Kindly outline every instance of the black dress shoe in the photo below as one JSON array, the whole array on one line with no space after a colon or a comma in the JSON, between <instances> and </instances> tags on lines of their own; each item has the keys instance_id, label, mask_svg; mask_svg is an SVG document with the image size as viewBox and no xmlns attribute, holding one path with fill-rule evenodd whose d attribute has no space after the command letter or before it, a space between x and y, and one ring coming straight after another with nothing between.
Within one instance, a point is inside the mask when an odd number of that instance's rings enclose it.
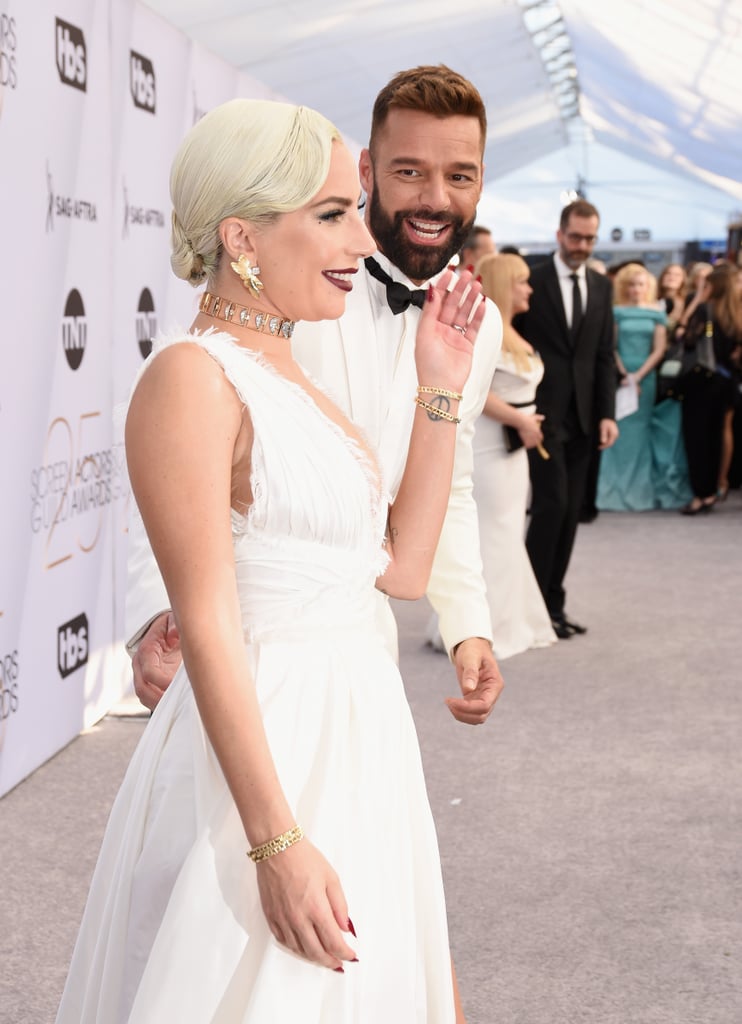
<instances>
[{"instance_id":1,"label":"black dress shoe","mask_svg":"<svg viewBox=\"0 0 742 1024\"><path fill-rule=\"evenodd\" d=\"M551 619L552 628L559 639L569 639L574 635L572 630L569 629L563 618Z\"/></svg>"},{"instance_id":2,"label":"black dress shoe","mask_svg":"<svg viewBox=\"0 0 742 1024\"><path fill-rule=\"evenodd\" d=\"M551 618L552 626L558 638L565 639L572 637L574 635L581 635L587 633L587 628L569 619L564 614Z\"/></svg>"},{"instance_id":3,"label":"black dress shoe","mask_svg":"<svg viewBox=\"0 0 742 1024\"><path fill-rule=\"evenodd\" d=\"M705 514L710 513L716 501L715 497L702 500L694 498L686 505L680 509L680 513L686 516L694 516L700 514Z\"/></svg>"},{"instance_id":4,"label":"black dress shoe","mask_svg":"<svg viewBox=\"0 0 742 1024\"><path fill-rule=\"evenodd\" d=\"M565 616L562 616L564 624L572 633L582 635L587 633L587 627L581 625L569 619Z\"/></svg>"}]
</instances>

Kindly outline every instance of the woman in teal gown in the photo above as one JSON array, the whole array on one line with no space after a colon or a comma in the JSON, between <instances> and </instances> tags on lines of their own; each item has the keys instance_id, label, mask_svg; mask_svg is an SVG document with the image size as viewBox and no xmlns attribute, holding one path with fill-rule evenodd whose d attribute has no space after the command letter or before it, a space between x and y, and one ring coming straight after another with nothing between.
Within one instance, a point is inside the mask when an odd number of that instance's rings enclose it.
<instances>
[{"instance_id":1,"label":"woman in teal gown","mask_svg":"<svg viewBox=\"0 0 742 1024\"><path fill-rule=\"evenodd\" d=\"M658 508L677 508L688 500L689 488L679 409L675 403L668 400L656 406L656 369L663 357L666 347L666 313L651 304L654 279L640 264L629 264L617 274L615 285L616 360L622 387L637 386L639 408L619 421L620 436L614 446L602 453L597 502L598 509L613 511L643 511Z\"/></svg>"}]
</instances>

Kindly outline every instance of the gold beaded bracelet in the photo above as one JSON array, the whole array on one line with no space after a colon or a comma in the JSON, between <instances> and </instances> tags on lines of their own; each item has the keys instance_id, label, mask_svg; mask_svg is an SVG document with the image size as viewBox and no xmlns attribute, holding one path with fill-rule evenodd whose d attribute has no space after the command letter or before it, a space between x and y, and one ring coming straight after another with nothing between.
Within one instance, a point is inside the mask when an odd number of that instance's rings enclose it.
<instances>
[{"instance_id":1,"label":"gold beaded bracelet","mask_svg":"<svg viewBox=\"0 0 742 1024\"><path fill-rule=\"evenodd\" d=\"M304 836L304 832L300 826L295 827L268 841L248 851L247 856L255 863L259 863L287 849L301 840Z\"/></svg>"},{"instance_id":2,"label":"gold beaded bracelet","mask_svg":"<svg viewBox=\"0 0 742 1024\"><path fill-rule=\"evenodd\" d=\"M445 420L457 424L461 422L460 418L453 415L425 401L419 397L415 397L415 402L418 406L426 411L432 418Z\"/></svg>"},{"instance_id":3,"label":"gold beaded bracelet","mask_svg":"<svg viewBox=\"0 0 742 1024\"><path fill-rule=\"evenodd\" d=\"M448 390L444 388L433 386L418 386L417 389L418 394L432 394L458 401L463 400L463 394Z\"/></svg>"}]
</instances>

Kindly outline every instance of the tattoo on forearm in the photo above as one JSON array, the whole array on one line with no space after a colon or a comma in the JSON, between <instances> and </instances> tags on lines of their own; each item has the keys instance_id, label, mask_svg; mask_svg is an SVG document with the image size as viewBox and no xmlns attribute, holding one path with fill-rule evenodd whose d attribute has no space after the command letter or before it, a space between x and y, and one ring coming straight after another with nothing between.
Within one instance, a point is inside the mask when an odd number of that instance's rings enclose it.
<instances>
[{"instance_id":1,"label":"tattoo on forearm","mask_svg":"<svg viewBox=\"0 0 742 1024\"><path fill-rule=\"evenodd\" d=\"M442 395L432 395L427 403L446 413L450 412L451 403L449 399ZM432 412L428 411L427 415L430 420L434 422L441 422L441 418Z\"/></svg>"}]
</instances>

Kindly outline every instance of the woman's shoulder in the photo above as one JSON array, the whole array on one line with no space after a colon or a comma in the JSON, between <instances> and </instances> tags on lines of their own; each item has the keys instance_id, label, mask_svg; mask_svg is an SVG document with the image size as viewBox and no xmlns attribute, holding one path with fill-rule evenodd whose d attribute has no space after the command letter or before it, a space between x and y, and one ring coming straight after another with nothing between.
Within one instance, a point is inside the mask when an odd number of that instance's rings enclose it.
<instances>
[{"instance_id":1,"label":"woman's shoulder","mask_svg":"<svg viewBox=\"0 0 742 1024\"><path fill-rule=\"evenodd\" d=\"M644 307L643 308L646 314L659 325L667 325L667 311L663 301L660 306L655 305Z\"/></svg>"},{"instance_id":2,"label":"woman's shoulder","mask_svg":"<svg viewBox=\"0 0 742 1024\"><path fill-rule=\"evenodd\" d=\"M190 332L181 330L158 335L153 341L151 352L140 368L133 385L132 394L146 381L148 391L151 387L178 391L185 401L201 396L206 397L208 392L222 392L225 381L224 359L220 358L219 343Z\"/></svg>"},{"instance_id":3,"label":"woman's shoulder","mask_svg":"<svg viewBox=\"0 0 742 1024\"><path fill-rule=\"evenodd\" d=\"M650 319L658 323L662 324L666 323L667 316L664 310L655 306L639 305L615 305L613 308L614 318L617 320L645 320Z\"/></svg>"},{"instance_id":4,"label":"woman's shoulder","mask_svg":"<svg viewBox=\"0 0 742 1024\"><path fill-rule=\"evenodd\" d=\"M151 352L149 360L169 350L184 352L189 350L193 352L199 349L208 354L221 353L226 354L240 348L235 338L229 334L212 327L204 332L178 327L169 331L160 333L153 339Z\"/></svg>"},{"instance_id":5,"label":"woman's shoulder","mask_svg":"<svg viewBox=\"0 0 742 1024\"><path fill-rule=\"evenodd\" d=\"M131 389L132 398L145 380L147 384L147 390L164 388L178 391L185 402L218 400L222 401L233 393L244 380L250 366L258 363L258 354L239 345L231 335L212 329L202 332L178 328L155 336L151 352L138 371ZM254 354L255 359L244 358Z\"/></svg>"}]
</instances>

